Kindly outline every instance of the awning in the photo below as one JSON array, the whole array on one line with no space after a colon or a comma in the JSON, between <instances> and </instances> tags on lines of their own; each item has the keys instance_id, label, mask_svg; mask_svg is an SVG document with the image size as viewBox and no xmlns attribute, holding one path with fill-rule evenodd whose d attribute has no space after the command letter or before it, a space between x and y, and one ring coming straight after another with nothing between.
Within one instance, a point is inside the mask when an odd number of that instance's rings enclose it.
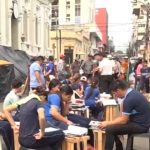
<instances>
[{"instance_id":1,"label":"awning","mask_svg":"<svg viewBox=\"0 0 150 150\"><path fill-rule=\"evenodd\" d=\"M4 60L0 60L0 66L3 65L7 65L12 64L12 63Z\"/></svg>"}]
</instances>

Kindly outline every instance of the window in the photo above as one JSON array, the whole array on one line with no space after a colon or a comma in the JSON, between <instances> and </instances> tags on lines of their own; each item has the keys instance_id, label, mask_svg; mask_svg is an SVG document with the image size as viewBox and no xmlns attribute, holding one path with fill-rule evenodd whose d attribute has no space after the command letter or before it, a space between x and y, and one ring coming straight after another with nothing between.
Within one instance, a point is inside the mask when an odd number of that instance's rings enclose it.
<instances>
[{"instance_id":1,"label":"window","mask_svg":"<svg viewBox=\"0 0 150 150\"><path fill-rule=\"evenodd\" d=\"M142 36L146 34L142 32L137 34L139 35L137 36Z\"/></svg>"},{"instance_id":2,"label":"window","mask_svg":"<svg viewBox=\"0 0 150 150\"><path fill-rule=\"evenodd\" d=\"M23 30L25 38L25 41L27 41L28 36L27 31L28 33L27 29L28 29L27 16L27 12L24 12L23 19Z\"/></svg>"},{"instance_id":3,"label":"window","mask_svg":"<svg viewBox=\"0 0 150 150\"><path fill-rule=\"evenodd\" d=\"M36 18L35 21L35 44L38 45L38 18Z\"/></svg>"},{"instance_id":4,"label":"window","mask_svg":"<svg viewBox=\"0 0 150 150\"><path fill-rule=\"evenodd\" d=\"M70 22L70 18L66 18L66 22Z\"/></svg>"},{"instance_id":5,"label":"window","mask_svg":"<svg viewBox=\"0 0 150 150\"><path fill-rule=\"evenodd\" d=\"M75 4L80 4L80 0L75 0Z\"/></svg>"},{"instance_id":6,"label":"window","mask_svg":"<svg viewBox=\"0 0 150 150\"><path fill-rule=\"evenodd\" d=\"M143 24L138 24L138 27L145 27L147 25Z\"/></svg>"},{"instance_id":7,"label":"window","mask_svg":"<svg viewBox=\"0 0 150 150\"><path fill-rule=\"evenodd\" d=\"M139 19L144 19L144 16L140 16Z\"/></svg>"},{"instance_id":8,"label":"window","mask_svg":"<svg viewBox=\"0 0 150 150\"><path fill-rule=\"evenodd\" d=\"M66 14L67 19L69 16L70 18L70 14Z\"/></svg>"},{"instance_id":9,"label":"window","mask_svg":"<svg viewBox=\"0 0 150 150\"><path fill-rule=\"evenodd\" d=\"M68 1L67 0L66 5L70 5L70 1Z\"/></svg>"},{"instance_id":10,"label":"window","mask_svg":"<svg viewBox=\"0 0 150 150\"><path fill-rule=\"evenodd\" d=\"M81 12L80 7L80 5L75 5L75 16L80 16Z\"/></svg>"}]
</instances>

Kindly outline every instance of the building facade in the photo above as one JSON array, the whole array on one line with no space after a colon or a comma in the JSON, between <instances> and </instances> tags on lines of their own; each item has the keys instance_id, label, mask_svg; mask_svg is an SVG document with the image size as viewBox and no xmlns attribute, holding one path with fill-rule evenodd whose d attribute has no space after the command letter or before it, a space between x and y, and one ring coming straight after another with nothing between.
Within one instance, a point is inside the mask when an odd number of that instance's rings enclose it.
<instances>
[{"instance_id":1,"label":"building facade","mask_svg":"<svg viewBox=\"0 0 150 150\"><path fill-rule=\"evenodd\" d=\"M64 54L70 53L70 61L66 62L72 62L76 57L78 57L82 59L86 57L87 54L91 53L91 46L92 48L90 29L93 25L93 24L95 17L95 0L58 0L56 4L56 2L52 3L52 22L51 27L52 25L51 40L51 48L53 51L55 57L58 58L61 53L66 53ZM95 41L96 39L94 35ZM55 41L53 40L56 39Z\"/></svg>"},{"instance_id":2,"label":"building facade","mask_svg":"<svg viewBox=\"0 0 150 150\"><path fill-rule=\"evenodd\" d=\"M2 22L0 25L0 45L5 46L12 47L13 49L17 49L26 51L28 54L33 55L46 55L50 53L50 48L49 50L50 45L49 40L49 31L51 24L50 20L51 6L50 0L0 0L0 20L2 20Z\"/></svg>"},{"instance_id":3,"label":"building facade","mask_svg":"<svg viewBox=\"0 0 150 150\"><path fill-rule=\"evenodd\" d=\"M142 55L145 58L149 60L150 56L150 52L149 39L149 25L150 5L148 4L148 0L142 0L138 1L137 0L134 4L133 2L133 32L131 45L133 53L134 54L138 56L138 55Z\"/></svg>"}]
</instances>

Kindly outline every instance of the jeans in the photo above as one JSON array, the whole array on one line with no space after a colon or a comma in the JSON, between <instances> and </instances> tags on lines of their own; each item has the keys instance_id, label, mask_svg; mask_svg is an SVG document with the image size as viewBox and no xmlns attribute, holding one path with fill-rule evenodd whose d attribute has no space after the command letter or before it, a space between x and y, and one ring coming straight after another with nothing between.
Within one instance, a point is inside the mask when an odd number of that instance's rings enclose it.
<instances>
[{"instance_id":1,"label":"jeans","mask_svg":"<svg viewBox=\"0 0 150 150\"><path fill-rule=\"evenodd\" d=\"M106 135L105 148L105 150L113 150L114 142L116 142L116 150L123 150L123 147L121 142L119 138L118 139L118 135L132 134L139 133L144 133L148 131L149 130L135 123L131 122L130 122L126 124L111 125L107 127L106 128L106 132L105 130Z\"/></svg>"},{"instance_id":2,"label":"jeans","mask_svg":"<svg viewBox=\"0 0 150 150\"><path fill-rule=\"evenodd\" d=\"M68 120L72 121L74 124L77 124L82 127L88 128L90 127L89 124L91 120L87 118L84 118L84 117L73 114L70 114L67 116ZM64 130L66 130L68 127L68 125L60 121L53 119L51 121L47 121L47 122L51 127L58 128ZM88 135L90 136L90 140L88 142L89 144L94 145L94 138L92 130L88 129Z\"/></svg>"},{"instance_id":3,"label":"jeans","mask_svg":"<svg viewBox=\"0 0 150 150\"><path fill-rule=\"evenodd\" d=\"M55 131L53 132L46 132L43 138L39 140L37 140L33 137L35 136L21 137L19 137L19 140L20 144L26 148L31 148L35 149L38 148L42 148L47 147L52 149L53 150L59 150L64 139L64 133L61 131Z\"/></svg>"},{"instance_id":4,"label":"jeans","mask_svg":"<svg viewBox=\"0 0 150 150\"><path fill-rule=\"evenodd\" d=\"M110 88L111 85L113 81L113 76L111 75L101 75L99 78L99 85L100 91L101 93L106 92L104 93L110 94L111 93Z\"/></svg>"},{"instance_id":5,"label":"jeans","mask_svg":"<svg viewBox=\"0 0 150 150\"><path fill-rule=\"evenodd\" d=\"M14 145L13 141L14 141L13 135L13 131L10 124L8 123L10 122L3 120L5 121L0 121L0 133L2 136L7 148L7 150L14 150Z\"/></svg>"}]
</instances>

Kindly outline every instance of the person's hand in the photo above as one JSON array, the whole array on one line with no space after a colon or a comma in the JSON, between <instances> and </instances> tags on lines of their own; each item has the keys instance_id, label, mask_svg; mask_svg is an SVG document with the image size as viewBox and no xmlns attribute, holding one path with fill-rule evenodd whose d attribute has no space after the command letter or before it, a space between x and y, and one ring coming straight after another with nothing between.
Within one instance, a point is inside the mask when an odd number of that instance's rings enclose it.
<instances>
[{"instance_id":1,"label":"person's hand","mask_svg":"<svg viewBox=\"0 0 150 150\"><path fill-rule=\"evenodd\" d=\"M0 113L0 120L4 120L5 117L3 113L1 111Z\"/></svg>"},{"instance_id":2,"label":"person's hand","mask_svg":"<svg viewBox=\"0 0 150 150\"><path fill-rule=\"evenodd\" d=\"M67 125L73 125L73 122L72 122L68 120L67 123Z\"/></svg>"},{"instance_id":3,"label":"person's hand","mask_svg":"<svg viewBox=\"0 0 150 150\"><path fill-rule=\"evenodd\" d=\"M104 129L108 126L110 122L108 121L104 121L100 123L99 127L100 129Z\"/></svg>"},{"instance_id":4,"label":"person's hand","mask_svg":"<svg viewBox=\"0 0 150 150\"><path fill-rule=\"evenodd\" d=\"M42 139L44 135L45 134L41 131L37 132L39 133L34 134L35 139L38 140Z\"/></svg>"},{"instance_id":5,"label":"person's hand","mask_svg":"<svg viewBox=\"0 0 150 150\"><path fill-rule=\"evenodd\" d=\"M15 134L19 133L19 126L17 125L13 125L12 128Z\"/></svg>"}]
</instances>

